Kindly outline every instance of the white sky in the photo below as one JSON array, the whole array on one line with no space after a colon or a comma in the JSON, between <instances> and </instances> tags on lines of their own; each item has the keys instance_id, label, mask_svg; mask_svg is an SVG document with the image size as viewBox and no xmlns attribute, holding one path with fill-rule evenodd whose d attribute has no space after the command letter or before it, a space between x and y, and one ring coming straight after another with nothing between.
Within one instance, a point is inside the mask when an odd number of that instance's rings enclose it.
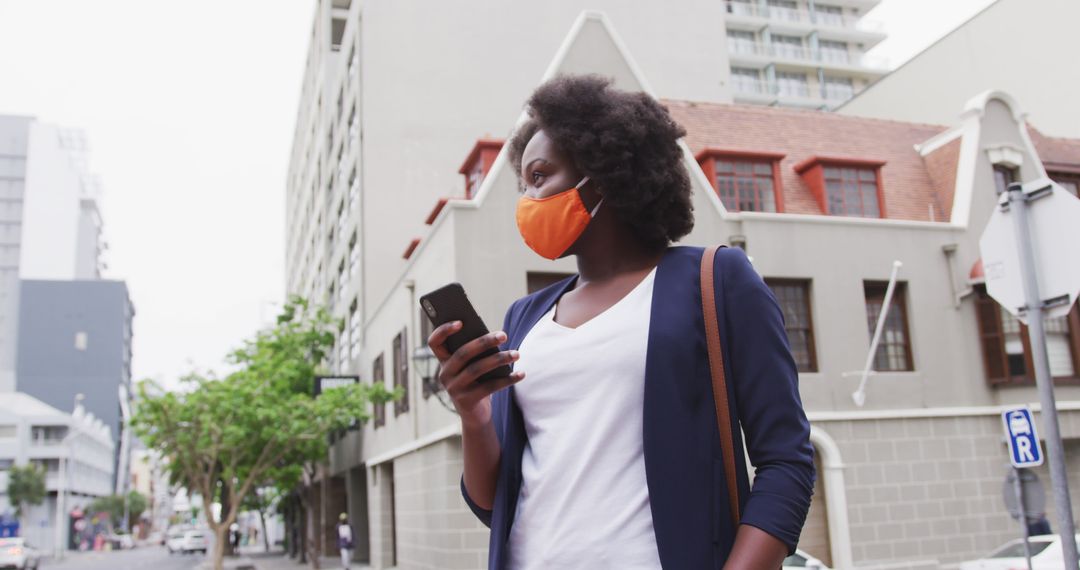
<instances>
[{"instance_id":1,"label":"white sky","mask_svg":"<svg viewBox=\"0 0 1080 570\"><path fill-rule=\"evenodd\" d=\"M221 369L223 356L271 318L284 293L284 182L314 2L307 0L0 0L0 114L30 114L45 122L86 129L91 147L91 167L103 180L105 233L110 245L106 277L127 280L136 310L133 364L134 379L152 377L169 384L193 367ZM880 21L891 36L872 53L898 64L989 4L991 0L885 0L867 16Z\"/></svg>"}]
</instances>

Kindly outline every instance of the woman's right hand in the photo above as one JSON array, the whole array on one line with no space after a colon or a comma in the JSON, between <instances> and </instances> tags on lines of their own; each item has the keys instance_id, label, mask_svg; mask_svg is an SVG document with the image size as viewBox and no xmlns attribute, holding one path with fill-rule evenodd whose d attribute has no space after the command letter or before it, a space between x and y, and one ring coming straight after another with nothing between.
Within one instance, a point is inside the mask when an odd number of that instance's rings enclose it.
<instances>
[{"instance_id":1,"label":"woman's right hand","mask_svg":"<svg viewBox=\"0 0 1080 570\"><path fill-rule=\"evenodd\" d=\"M428 340L428 344L439 362L438 381L445 388L464 424L474 426L484 425L491 420L491 394L516 383L524 378L524 372L515 371L510 376L477 382L478 378L487 372L519 360L519 354L516 350L498 352L469 364L470 360L487 350L501 345L506 339L505 332L497 331L486 334L467 343L451 354L445 345L446 339L460 330L462 325L460 321L453 321L440 326L433 331Z\"/></svg>"}]
</instances>

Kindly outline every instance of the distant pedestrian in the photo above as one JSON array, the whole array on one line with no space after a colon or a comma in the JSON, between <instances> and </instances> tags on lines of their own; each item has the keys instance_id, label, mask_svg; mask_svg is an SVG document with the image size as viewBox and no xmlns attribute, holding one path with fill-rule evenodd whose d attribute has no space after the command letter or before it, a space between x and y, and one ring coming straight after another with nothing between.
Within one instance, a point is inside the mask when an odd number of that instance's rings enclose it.
<instances>
[{"instance_id":1,"label":"distant pedestrian","mask_svg":"<svg viewBox=\"0 0 1080 570\"><path fill-rule=\"evenodd\" d=\"M776 568L794 551L810 505L815 476L809 425L799 397L797 366L790 349L780 304L740 248L671 247L693 228L692 193L680 139L686 134L661 103L645 93L619 91L602 77L563 75L540 86L527 102L528 117L503 149L517 173L520 195L514 215L525 245L547 260L576 257L577 273L511 304L503 329L470 341L451 353L446 340L461 329L460 321L439 325L427 342L440 362L439 378L461 418L464 467L461 489L468 506L490 530L489 570L628 568L643 569ZM480 375L516 362L510 375L489 380ZM507 299L510 284L487 284ZM748 456L756 469L752 485L743 457ZM489 247L483 263L503 264ZM708 226L695 239L722 234ZM532 258L515 262L545 268Z\"/></svg>"},{"instance_id":2,"label":"distant pedestrian","mask_svg":"<svg viewBox=\"0 0 1080 570\"><path fill-rule=\"evenodd\" d=\"M345 570L349 570L354 546L354 535L352 526L348 523L348 515L342 512L339 517L338 534L338 546L340 550L343 568Z\"/></svg>"},{"instance_id":3,"label":"distant pedestrian","mask_svg":"<svg viewBox=\"0 0 1080 570\"><path fill-rule=\"evenodd\" d=\"M1036 520L1028 523L1028 532L1029 536L1049 535L1053 533L1051 526L1045 514L1041 514Z\"/></svg>"}]
</instances>

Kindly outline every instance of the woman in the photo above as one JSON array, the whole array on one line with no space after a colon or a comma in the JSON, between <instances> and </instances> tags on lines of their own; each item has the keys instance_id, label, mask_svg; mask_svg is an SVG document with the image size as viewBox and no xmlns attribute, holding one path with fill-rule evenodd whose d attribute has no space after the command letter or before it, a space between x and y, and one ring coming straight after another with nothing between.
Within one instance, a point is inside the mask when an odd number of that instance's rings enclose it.
<instances>
[{"instance_id":1,"label":"woman","mask_svg":"<svg viewBox=\"0 0 1080 570\"><path fill-rule=\"evenodd\" d=\"M744 430L747 452L757 471L752 489L743 463L736 467L741 517L737 528L731 519L709 371L700 287L701 248L669 246L693 228L690 186L677 142L685 133L648 94L620 92L596 76L563 76L539 86L528 102L530 118L513 136L508 150L523 187L516 218L525 243L544 258L575 256L579 274L514 302L507 313L504 329L475 340L450 355L443 342L461 326L451 322L434 330L428 341L441 363L439 377L461 416L464 459L462 494L472 510L491 530L489 569L522 570L559 568L626 569L776 568L795 547L809 505L815 476L808 427L797 389L797 374L776 300L739 249L719 249L714 263L715 296L732 413ZM476 383L481 373L514 362L511 377ZM470 365L469 360L488 348L501 345L501 351ZM735 457L743 457L742 442L737 439Z\"/></svg>"}]
</instances>

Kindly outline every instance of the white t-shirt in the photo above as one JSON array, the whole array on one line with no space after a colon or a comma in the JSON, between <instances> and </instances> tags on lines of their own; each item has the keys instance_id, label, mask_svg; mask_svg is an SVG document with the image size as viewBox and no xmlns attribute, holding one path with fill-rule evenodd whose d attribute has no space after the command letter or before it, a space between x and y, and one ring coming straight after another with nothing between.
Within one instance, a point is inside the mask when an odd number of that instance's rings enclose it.
<instances>
[{"instance_id":1,"label":"white t-shirt","mask_svg":"<svg viewBox=\"0 0 1080 570\"><path fill-rule=\"evenodd\" d=\"M513 570L584 569L655 570L661 568L653 527L643 454L643 404L646 354L655 269L623 299L574 330L554 322L554 308L541 318L522 341L516 369L526 372L526 379L514 386L515 399L522 411L528 440L522 459L522 482L508 544L508 569Z\"/></svg>"}]
</instances>

